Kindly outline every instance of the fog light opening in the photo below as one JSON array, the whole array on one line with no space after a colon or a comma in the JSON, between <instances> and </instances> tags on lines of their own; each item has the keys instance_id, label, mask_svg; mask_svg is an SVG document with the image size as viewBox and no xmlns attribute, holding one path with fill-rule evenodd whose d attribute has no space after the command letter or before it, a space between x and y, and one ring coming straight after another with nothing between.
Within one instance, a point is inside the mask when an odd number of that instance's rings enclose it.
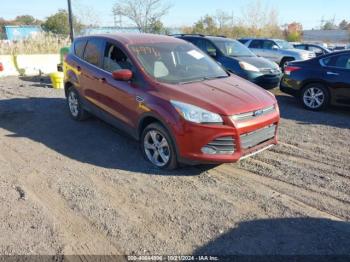
<instances>
[{"instance_id":1,"label":"fog light opening","mask_svg":"<svg viewBox=\"0 0 350 262\"><path fill-rule=\"evenodd\" d=\"M217 153L215 149L211 147L206 146L201 149L201 150L203 154L214 155Z\"/></svg>"}]
</instances>

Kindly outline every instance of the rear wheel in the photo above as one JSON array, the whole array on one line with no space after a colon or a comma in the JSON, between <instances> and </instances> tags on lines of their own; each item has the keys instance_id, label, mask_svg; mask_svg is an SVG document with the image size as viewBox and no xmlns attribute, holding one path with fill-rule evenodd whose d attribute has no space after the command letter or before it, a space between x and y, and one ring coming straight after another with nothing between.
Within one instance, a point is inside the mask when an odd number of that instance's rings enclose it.
<instances>
[{"instance_id":1,"label":"rear wheel","mask_svg":"<svg viewBox=\"0 0 350 262\"><path fill-rule=\"evenodd\" d=\"M177 168L177 161L175 147L173 142L167 130L161 125L157 123L152 123L144 129L141 138L141 148L145 158L155 166L158 168L171 170Z\"/></svg>"},{"instance_id":2,"label":"rear wheel","mask_svg":"<svg viewBox=\"0 0 350 262\"><path fill-rule=\"evenodd\" d=\"M314 84L310 84L305 87L302 92L301 96L301 100L305 108L310 109L308 110L318 111L326 109L328 106L330 101L330 97L328 89L321 84L316 83Z\"/></svg>"}]
</instances>

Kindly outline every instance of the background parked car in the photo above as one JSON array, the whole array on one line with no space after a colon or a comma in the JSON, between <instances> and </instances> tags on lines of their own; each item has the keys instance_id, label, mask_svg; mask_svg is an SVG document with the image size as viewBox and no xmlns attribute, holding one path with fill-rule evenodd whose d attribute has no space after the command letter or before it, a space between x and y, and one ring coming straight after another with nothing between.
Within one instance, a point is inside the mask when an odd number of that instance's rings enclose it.
<instances>
[{"instance_id":1,"label":"background parked car","mask_svg":"<svg viewBox=\"0 0 350 262\"><path fill-rule=\"evenodd\" d=\"M259 56L264 57L279 64L282 69L288 62L296 60L305 60L313 58L316 56L314 52L303 50L295 49L291 44L284 40L276 39L263 39L248 38L240 39L238 40L244 44L252 50L255 54Z\"/></svg>"},{"instance_id":2,"label":"background parked car","mask_svg":"<svg viewBox=\"0 0 350 262\"><path fill-rule=\"evenodd\" d=\"M278 87L282 74L277 64L266 59L257 56L244 45L239 42L239 41L223 37L198 35L185 35L176 35L176 37L190 42L198 47L203 51L208 54L222 65L229 71L262 87L268 89Z\"/></svg>"},{"instance_id":3,"label":"background parked car","mask_svg":"<svg viewBox=\"0 0 350 262\"><path fill-rule=\"evenodd\" d=\"M323 47L323 46L315 44L311 44L303 43L301 44L296 44L295 43L294 48L302 50L305 50L313 52L318 56L331 53L332 51L328 49Z\"/></svg>"},{"instance_id":4,"label":"background parked car","mask_svg":"<svg viewBox=\"0 0 350 262\"><path fill-rule=\"evenodd\" d=\"M329 104L345 106L350 106L350 51L343 51L332 53L307 61L297 61L289 63L285 69L285 73L282 79L280 87L281 91L295 96L300 98L306 108L312 110L321 110L326 108Z\"/></svg>"}]
</instances>

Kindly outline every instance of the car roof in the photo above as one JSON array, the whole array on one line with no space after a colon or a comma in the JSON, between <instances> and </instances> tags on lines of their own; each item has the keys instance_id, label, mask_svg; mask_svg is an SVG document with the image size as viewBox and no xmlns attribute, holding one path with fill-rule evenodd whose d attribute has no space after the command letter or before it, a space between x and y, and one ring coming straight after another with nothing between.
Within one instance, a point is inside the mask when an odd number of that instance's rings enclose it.
<instances>
[{"instance_id":1,"label":"car roof","mask_svg":"<svg viewBox=\"0 0 350 262\"><path fill-rule=\"evenodd\" d=\"M175 35L170 35L177 38L183 38L187 37L188 39L188 37L195 38L203 38L215 40L216 39L232 39L230 38L225 37L227 36L221 35L211 35L195 34L173 34Z\"/></svg>"},{"instance_id":2,"label":"car roof","mask_svg":"<svg viewBox=\"0 0 350 262\"><path fill-rule=\"evenodd\" d=\"M278 41L282 41L280 40L284 41L283 39L271 38L258 38L250 37L252 38L247 37L245 38L241 38L238 40L269 40Z\"/></svg>"},{"instance_id":3,"label":"car roof","mask_svg":"<svg viewBox=\"0 0 350 262\"><path fill-rule=\"evenodd\" d=\"M119 42L125 45L137 44L141 44L160 43L160 42L165 43L183 43L183 40L168 36L162 35L153 34L137 33L115 33L111 34L98 34L79 37L78 36L75 40L83 39L98 38L105 38L118 41Z\"/></svg>"}]
</instances>

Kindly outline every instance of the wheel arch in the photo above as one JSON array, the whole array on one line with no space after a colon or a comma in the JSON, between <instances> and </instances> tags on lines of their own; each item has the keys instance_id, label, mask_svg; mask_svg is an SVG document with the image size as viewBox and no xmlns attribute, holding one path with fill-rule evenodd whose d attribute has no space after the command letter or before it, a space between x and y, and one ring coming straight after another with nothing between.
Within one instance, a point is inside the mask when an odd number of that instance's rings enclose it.
<instances>
[{"instance_id":1,"label":"wheel arch","mask_svg":"<svg viewBox=\"0 0 350 262\"><path fill-rule=\"evenodd\" d=\"M307 80L302 83L300 90L300 94L302 94L303 90L308 86L312 84L319 84L326 88L327 92L328 90L328 94L330 97L331 100L332 98L331 91L329 86L326 81L320 80L321 79L317 80L311 79L309 80Z\"/></svg>"},{"instance_id":2,"label":"wheel arch","mask_svg":"<svg viewBox=\"0 0 350 262\"><path fill-rule=\"evenodd\" d=\"M285 60L290 59L292 61L296 60L295 57L291 56L283 56L280 61L279 65L281 66L279 67L282 67Z\"/></svg>"},{"instance_id":3,"label":"wheel arch","mask_svg":"<svg viewBox=\"0 0 350 262\"><path fill-rule=\"evenodd\" d=\"M153 123L158 123L162 125L168 133L171 138L173 143L174 143L174 146L177 157L179 157L179 150L176 138L175 137L173 132L169 126L167 123L165 123L167 122L157 115L151 112L149 112L142 115L139 121L137 129L137 136L139 140L140 141L141 141L141 137L144 129L149 125Z\"/></svg>"}]
</instances>

